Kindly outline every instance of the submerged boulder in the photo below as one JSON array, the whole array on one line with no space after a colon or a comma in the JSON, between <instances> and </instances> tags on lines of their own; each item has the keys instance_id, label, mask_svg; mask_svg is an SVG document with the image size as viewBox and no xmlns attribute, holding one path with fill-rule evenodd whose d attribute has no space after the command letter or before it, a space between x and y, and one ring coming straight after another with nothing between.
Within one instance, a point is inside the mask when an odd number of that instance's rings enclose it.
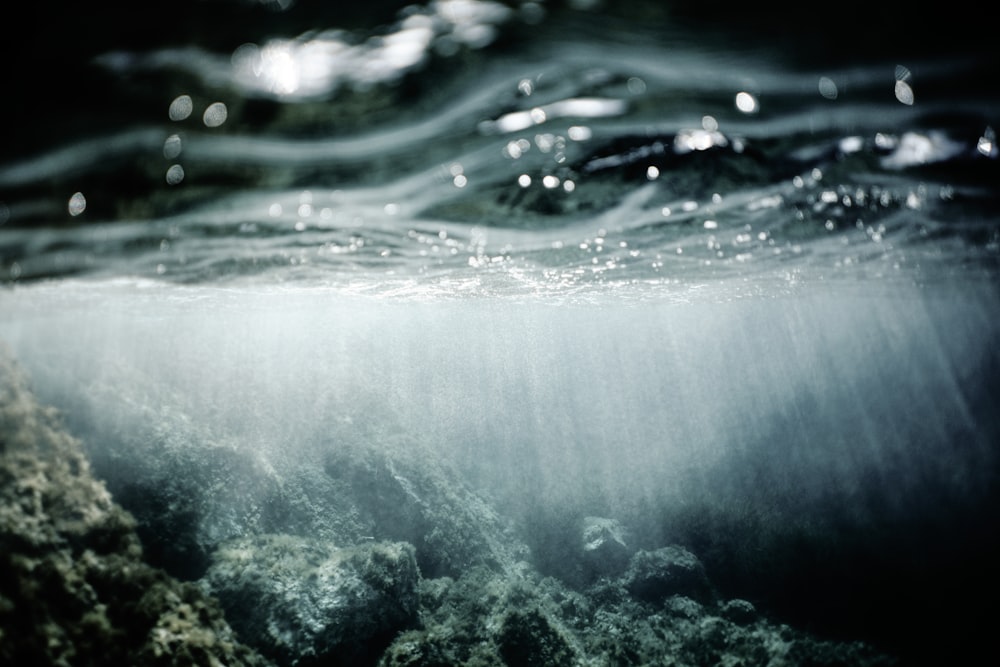
<instances>
[{"instance_id":1,"label":"submerged boulder","mask_svg":"<svg viewBox=\"0 0 1000 667\"><path fill-rule=\"evenodd\" d=\"M689 597L700 602L710 602L713 597L712 588L702 564L694 554L680 546L669 546L651 551L640 550L632 558L623 579L624 586L632 596L645 601L661 601L669 597L677 595Z\"/></svg>"},{"instance_id":2,"label":"submerged boulder","mask_svg":"<svg viewBox=\"0 0 1000 667\"><path fill-rule=\"evenodd\" d=\"M732 599L721 605L720 611L722 616L735 623L743 625L749 624L757 619L757 610L751 602L741 599Z\"/></svg>"},{"instance_id":3,"label":"submerged boulder","mask_svg":"<svg viewBox=\"0 0 1000 667\"><path fill-rule=\"evenodd\" d=\"M112 377L137 388L118 400L111 382L93 386L74 408L77 422L97 444L89 452L94 469L118 500L134 516L149 561L183 580L198 580L207 572L214 550L228 541L262 534L283 534L315 537L343 546L374 541L404 541L413 545L424 576L458 576L463 569L482 564L501 571L527 556L527 548L514 535L509 524L433 446L396 427L391 409L382 410L375 426L334 415L295 423L290 433L219 427L212 414L185 397L166 391L151 377L117 376ZM110 415L103 415L96 405L111 405Z\"/></svg>"},{"instance_id":4,"label":"submerged boulder","mask_svg":"<svg viewBox=\"0 0 1000 667\"><path fill-rule=\"evenodd\" d=\"M614 576L619 574L626 568L633 551L627 546L624 527L617 520L600 517L588 516L581 521L581 555L586 579L592 579L599 576Z\"/></svg>"},{"instance_id":5,"label":"submerged boulder","mask_svg":"<svg viewBox=\"0 0 1000 667\"><path fill-rule=\"evenodd\" d=\"M325 471L351 501L351 508L357 521L367 527L368 534L377 540L404 541L414 545L422 574L427 577L460 576L466 569L482 566L498 572L509 571L528 556L528 548L516 537L510 524L482 497L471 488L454 468L429 449L410 439L389 436L376 443L341 444L331 450L325 461Z\"/></svg>"},{"instance_id":6,"label":"submerged boulder","mask_svg":"<svg viewBox=\"0 0 1000 667\"><path fill-rule=\"evenodd\" d=\"M419 625L398 635L379 660L378 667L449 667L453 665L476 665L480 667L522 667L534 665L611 666L673 665L677 667L697 667L701 665L751 665L835 667L892 667L897 661L863 643L821 640L752 612L752 604L734 600L721 605L700 603L676 594L663 600L647 601L629 594L621 579L603 578L582 593L553 577L542 577L528 567L507 575L477 567L458 579L422 580L420 590Z\"/></svg>"},{"instance_id":7,"label":"submerged boulder","mask_svg":"<svg viewBox=\"0 0 1000 667\"><path fill-rule=\"evenodd\" d=\"M484 567L475 567L456 580L447 577L421 582L420 626L398 636L381 657L379 667L449 667L453 665L477 665L481 667L523 667L586 664L578 640L568 628L559 605L571 607L581 599L552 578L542 579L525 567L508 573L499 573Z\"/></svg>"},{"instance_id":8,"label":"submerged boulder","mask_svg":"<svg viewBox=\"0 0 1000 667\"><path fill-rule=\"evenodd\" d=\"M218 550L203 583L221 602L232 625L246 641L283 665L312 664L358 665L373 662L395 634L416 621L418 572L413 547L405 543L372 543L342 549L315 539L283 535L261 535L232 541Z\"/></svg>"},{"instance_id":9,"label":"submerged boulder","mask_svg":"<svg viewBox=\"0 0 1000 667\"><path fill-rule=\"evenodd\" d=\"M64 430L55 411L39 405L29 390L26 376L0 351L0 665L71 665L81 667L114 664L138 664L160 666L269 665L268 661L236 640L218 605L194 585L179 582L144 562L133 518L114 502L104 485L93 477L80 442Z\"/></svg>"},{"instance_id":10,"label":"submerged boulder","mask_svg":"<svg viewBox=\"0 0 1000 667\"><path fill-rule=\"evenodd\" d=\"M546 667L552 665L571 665L576 655L565 637L539 608L535 607L524 610L513 610L504 617L497 639L500 654L507 665L517 665L527 667Z\"/></svg>"}]
</instances>

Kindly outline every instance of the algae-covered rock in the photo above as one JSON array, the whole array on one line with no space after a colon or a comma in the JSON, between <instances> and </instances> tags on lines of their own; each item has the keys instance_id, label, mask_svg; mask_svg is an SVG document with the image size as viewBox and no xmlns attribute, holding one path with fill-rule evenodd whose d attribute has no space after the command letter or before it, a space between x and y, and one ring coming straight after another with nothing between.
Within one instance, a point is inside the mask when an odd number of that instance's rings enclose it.
<instances>
[{"instance_id":1,"label":"algae-covered rock","mask_svg":"<svg viewBox=\"0 0 1000 667\"><path fill-rule=\"evenodd\" d=\"M459 575L467 566L484 565L501 570L528 556L526 546L513 534L510 525L435 447L394 426L391 409L380 410L376 425L328 414L290 422L288 429L264 432L257 429L220 428L209 410L193 403L193 399L159 386L155 378L116 368L110 376L135 387L129 396L116 399L113 386L103 382L89 389L90 401L67 398L82 429L99 444L89 451L94 469L122 505L134 515L148 560L179 578L194 581L203 576L217 547L230 540L262 534L285 534L320 538L341 546L377 541L404 541L413 544L424 576ZM111 416L101 416L95 405L110 405Z\"/></svg>"},{"instance_id":2,"label":"algae-covered rock","mask_svg":"<svg viewBox=\"0 0 1000 667\"><path fill-rule=\"evenodd\" d=\"M722 604L720 610L722 615L732 622L745 625L751 623L757 619L757 611L753 604L747 600L737 599L733 599Z\"/></svg>"},{"instance_id":3,"label":"algae-covered rock","mask_svg":"<svg viewBox=\"0 0 1000 667\"><path fill-rule=\"evenodd\" d=\"M545 667L549 665L568 665L573 663L574 652L564 636L556 629L545 614L538 607L525 610L513 610L504 617L497 639L500 654L507 665L522 665L526 667Z\"/></svg>"},{"instance_id":4,"label":"algae-covered rock","mask_svg":"<svg viewBox=\"0 0 1000 667\"><path fill-rule=\"evenodd\" d=\"M418 571L412 546L404 543L373 543L340 549L327 542L288 535L262 535L233 541L219 549L203 583L220 599L229 619L242 638L283 665L310 664L317 661L323 664L355 665L373 662L395 634L416 621Z\"/></svg>"},{"instance_id":5,"label":"algae-covered rock","mask_svg":"<svg viewBox=\"0 0 1000 667\"><path fill-rule=\"evenodd\" d=\"M676 546L669 546L652 551L639 551L632 558L624 577L624 585L633 596L646 601L658 601L674 595L686 596L705 603L712 599L712 589L704 568L696 556L682 547Z\"/></svg>"},{"instance_id":6,"label":"algae-covered rock","mask_svg":"<svg viewBox=\"0 0 1000 667\"><path fill-rule=\"evenodd\" d=\"M737 610L750 611L750 604L702 604L679 594L653 602L632 596L620 580L603 578L581 594L553 577L543 577L526 567L506 576L480 567L457 579L424 580L421 585L419 626L398 635L381 657L378 667L445 667L464 664L479 667L521 667L531 665L558 665L588 667L650 666L699 667L706 665L768 665L772 667L816 666L889 667L896 661L863 643L825 641L767 619L764 615L728 617Z\"/></svg>"},{"instance_id":7,"label":"algae-covered rock","mask_svg":"<svg viewBox=\"0 0 1000 667\"><path fill-rule=\"evenodd\" d=\"M383 654L378 667L443 667L453 665L488 667L543 665L564 665L568 667L586 664L578 639L568 629L560 607L573 608L570 598L579 597L551 578L543 579L526 567L507 573L498 573L484 567L471 569L458 579L425 580L422 585L420 627L401 634Z\"/></svg>"},{"instance_id":8,"label":"algae-covered rock","mask_svg":"<svg viewBox=\"0 0 1000 667\"><path fill-rule=\"evenodd\" d=\"M582 519L581 532L581 557L583 562L584 574L587 579L592 579L598 576L613 576L621 573L626 568L633 551L626 542L626 532L621 523L613 519L589 516Z\"/></svg>"},{"instance_id":9,"label":"algae-covered rock","mask_svg":"<svg viewBox=\"0 0 1000 667\"><path fill-rule=\"evenodd\" d=\"M528 549L515 535L510 526L485 499L471 489L456 470L431 450L412 440L387 437L380 442L343 444L332 449L325 461L326 473L341 486L346 496L353 499L352 508L361 523L369 527L370 535L378 540L406 541L414 545L421 571L426 577L459 576L469 568L484 566L497 571L509 571L517 562L528 557Z\"/></svg>"},{"instance_id":10,"label":"algae-covered rock","mask_svg":"<svg viewBox=\"0 0 1000 667\"><path fill-rule=\"evenodd\" d=\"M94 478L79 443L62 429L55 413L36 404L18 371L5 363L0 366L0 664L65 665L347 665L391 667L506 667L553 664L586 667L629 665L735 665L884 667L895 661L864 644L826 641L774 622L744 599L717 603L712 583L695 555L679 545L634 553L621 575L600 576L579 590L559 579L542 576L519 557L526 552L498 514L443 463L415 446L389 439L337 449L313 474L277 476L273 503L259 514L300 531L348 526L359 541L341 549L325 534L309 537L266 533L225 542L201 584L181 583L144 562L132 519ZM581 540L564 542L566 559L578 564L588 544L616 559L626 543L615 521L595 519L582 522ZM247 518L207 503L240 498L238 489L219 491L202 498L209 526L235 525L240 530L259 530L267 522L240 524ZM438 577L421 579L417 562L421 558ZM259 468L232 465L233 481ZM346 514L326 520L323 513L339 508ZM362 529L378 540L396 541L362 541ZM417 546L397 541L411 537Z\"/></svg>"},{"instance_id":11,"label":"algae-covered rock","mask_svg":"<svg viewBox=\"0 0 1000 667\"><path fill-rule=\"evenodd\" d=\"M204 574L219 543L250 534L274 531L275 524L288 521L294 513L288 506L281 481L273 467L252 448L203 425L175 403L175 396L165 396L149 385L149 378L138 378L116 368L114 378L135 388L129 395L115 401L112 386L99 385L89 388L91 401L96 394L108 414L104 417L77 406L76 421L93 442L86 447L95 473L105 482L117 501L136 519L138 531L148 562L183 580L196 580Z\"/></svg>"},{"instance_id":12,"label":"algae-covered rock","mask_svg":"<svg viewBox=\"0 0 1000 667\"><path fill-rule=\"evenodd\" d=\"M586 603L577 607L582 613L568 617L564 625L575 636L590 664L623 666L656 665L671 665L675 667L698 667L704 665L767 665L771 667L833 666L886 667L897 664L895 659L863 643L822 640L784 625L773 622L759 614L748 616L753 607L746 601L730 601L721 605L705 604L677 595L661 600L644 600L630 595L621 582L604 579L586 592Z\"/></svg>"},{"instance_id":13,"label":"algae-covered rock","mask_svg":"<svg viewBox=\"0 0 1000 667\"><path fill-rule=\"evenodd\" d=\"M142 553L132 517L113 501L105 486L93 477L79 441L64 430L54 410L39 405L29 389L26 377L0 349L0 665L83 665L226 666L270 664L258 654L236 641L217 604L192 585L180 583L142 561Z\"/></svg>"}]
</instances>

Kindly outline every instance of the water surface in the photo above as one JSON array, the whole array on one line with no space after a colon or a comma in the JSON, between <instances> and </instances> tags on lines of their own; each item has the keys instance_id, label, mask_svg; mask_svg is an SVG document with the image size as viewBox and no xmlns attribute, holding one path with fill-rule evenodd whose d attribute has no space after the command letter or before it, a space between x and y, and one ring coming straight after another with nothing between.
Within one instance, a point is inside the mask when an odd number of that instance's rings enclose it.
<instances>
[{"instance_id":1,"label":"water surface","mask_svg":"<svg viewBox=\"0 0 1000 667\"><path fill-rule=\"evenodd\" d=\"M540 568L558 574L559 516L580 512L629 520L648 547L679 539L696 548L719 583L791 621L840 636L870 639L908 656L971 656L980 651L989 620L963 607L963 594L997 592L988 559L997 554L997 272L1000 253L996 61L956 9L933 32L923 20L896 12L881 23L848 3L825 25L802 10L712 21L679 3L675 13L639 3L626 8L452 1L404 8L379 4L350 15L300 2L283 12L246 6L177 9L158 31L79 42L52 25L66 49L30 47L53 84L32 106L10 110L0 173L0 335L32 373L38 392L95 442L148 436L150 409L171 429L192 428L255 450L276 466L326 446L332 432L345 439L416 433L459 468L530 536ZM221 12L232 19L216 32L199 20Z\"/></svg>"}]
</instances>

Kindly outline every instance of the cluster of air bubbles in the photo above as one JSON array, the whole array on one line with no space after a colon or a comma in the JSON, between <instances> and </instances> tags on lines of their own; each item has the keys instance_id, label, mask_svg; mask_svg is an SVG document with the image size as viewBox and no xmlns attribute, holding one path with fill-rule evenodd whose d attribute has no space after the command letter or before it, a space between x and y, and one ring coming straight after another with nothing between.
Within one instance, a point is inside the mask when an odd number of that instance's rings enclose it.
<instances>
[{"instance_id":1,"label":"cluster of air bubbles","mask_svg":"<svg viewBox=\"0 0 1000 667\"><path fill-rule=\"evenodd\" d=\"M464 169L464 167L461 163L455 162L448 166L447 171L453 185L457 188L465 188L469 181Z\"/></svg>"},{"instance_id":2,"label":"cluster of air bubbles","mask_svg":"<svg viewBox=\"0 0 1000 667\"><path fill-rule=\"evenodd\" d=\"M535 179L529 174L523 173L518 175L516 180L519 187L526 189L535 185L539 185L546 190L561 190L567 193L573 192L576 187L576 183L573 179L566 177L562 178L554 174L544 174L539 179Z\"/></svg>"},{"instance_id":3,"label":"cluster of air bubbles","mask_svg":"<svg viewBox=\"0 0 1000 667\"><path fill-rule=\"evenodd\" d=\"M172 133L165 139L162 150L164 158L171 162L166 172L165 179L168 185L178 185L185 179L185 172L183 166L177 161L183 150L183 140L180 133ZM201 121L206 128L217 128L223 125L228 118L228 109L225 103L217 101L207 104L201 116ZM171 121L178 122L185 121L190 118L195 109L194 101L189 95L183 94L175 98L170 104L168 110L168 116Z\"/></svg>"},{"instance_id":4,"label":"cluster of air bubbles","mask_svg":"<svg viewBox=\"0 0 1000 667\"><path fill-rule=\"evenodd\" d=\"M894 69L894 97L900 103L911 106L916 102L912 83L913 75L910 69L902 65L896 65ZM836 100L840 94L840 88L834 80L827 76L821 76L818 81L818 91L822 97L831 100ZM744 111L738 100L736 105Z\"/></svg>"},{"instance_id":5,"label":"cluster of air bubbles","mask_svg":"<svg viewBox=\"0 0 1000 667\"><path fill-rule=\"evenodd\" d=\"M346 212L338 207L342 193L338 190L333 190L325 198L307 189L298 193L295 201L283 203L279 201L271 202L267 209L267 217L283 225L288 221L295 232L304 232L308 229L334 225L341 229L361 227L364 223L364 216L361 211ZM397 204L386 204L383 208L384 214L393 214L399 209ZM256 228L245 231L255 232Z\"/></svg>"},{"instance_id":6,"label":"cluster of air bubbles","mask_svg":"<svg viewBox=\"0 0 1000 667\"><path fill-rule=\"evenodd\" d=\"M542 155L558 169L567 162L567 150L570 142L586 142L592 138L593 132L588 125L571 125L563 133L549 132L538 132L532 135L516 137L509 140L500 148L503 157L512 161L518 161L530 154ZM559 175L552 173L552 167L542 169L541 173L522 172L517 175L515 180L518 186L524 189L539 185L546 190L561 190L567 193L574 192L577 183L567 175ZM490 127L480 127L485 131L490 132L498 130L507 131L522 127L521 123L508 124L511 113L495 121L489 121ZM526 118L534 118L525 127L544 122L547 118L546 112L539 107L527 112ZM524 95L531 95L532 85L530 79L523 79L518 84L518 88ZM562 103L572 105L583 100L567 100L548 107L559 107ZM602 105L594 106L583 104L597 115ZM602 107L606 111L617 113L618 108Z\"/></svg>"}]
</instances>

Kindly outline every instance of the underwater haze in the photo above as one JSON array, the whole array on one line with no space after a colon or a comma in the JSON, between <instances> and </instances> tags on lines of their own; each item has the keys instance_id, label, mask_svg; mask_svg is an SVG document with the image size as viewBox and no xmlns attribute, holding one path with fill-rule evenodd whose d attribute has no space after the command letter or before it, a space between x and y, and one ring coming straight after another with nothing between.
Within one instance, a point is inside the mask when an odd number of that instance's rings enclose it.
<instances>
[{"instance_id":1,"label":"underwater haze","mask_svg":"<svg viewBox=\"0 0 1000 667\"><path fill-rule=\"evenodd\" d=\"M626 566L580 563L578 526L592 516L621 525L631 554L681 545L699 558L718 598L747 600L762 616L831 641L862 641L905 665L980 664L992 654L1000 551L1000 281L1000 67L982 11L957 5L933 14L897 3L753 8L656 2L437 0L423 4L379 2L348 10L332 2L177 2L100 18L81 8L34 7L9 55L0 114L0 340L24 368L39 399L57 408L117 501L136 515L147 559L175 575L215 589L237 634L245 608L227 602L217 569L236 540L274 534L313 538L344 548L382 540L411 541L424 583L419 618L397 631L431 632L433 582L462 582L478 560L442 537L450 526L428 519L429 493L399 447L455 471L452 516L481 501L511 526L511 540L485 560L508 577L518 562L597 603ZM561 619L578 664L721 664L723 653L671 654L672 648L599 653L598 621L575 624ZM400 495L358 496L358 478L338 473L383 453ZM382 632L356 664L447 664L403 658L403 641ZM289 648L278 635L257 647L276 664L343 664ZM506 664L569 664L542 650L520 654L501 636L497 650ZM758 664L845 664L787 657ZM680 603L655 600L644 618Z\"/></svg>"}]
</instances>

